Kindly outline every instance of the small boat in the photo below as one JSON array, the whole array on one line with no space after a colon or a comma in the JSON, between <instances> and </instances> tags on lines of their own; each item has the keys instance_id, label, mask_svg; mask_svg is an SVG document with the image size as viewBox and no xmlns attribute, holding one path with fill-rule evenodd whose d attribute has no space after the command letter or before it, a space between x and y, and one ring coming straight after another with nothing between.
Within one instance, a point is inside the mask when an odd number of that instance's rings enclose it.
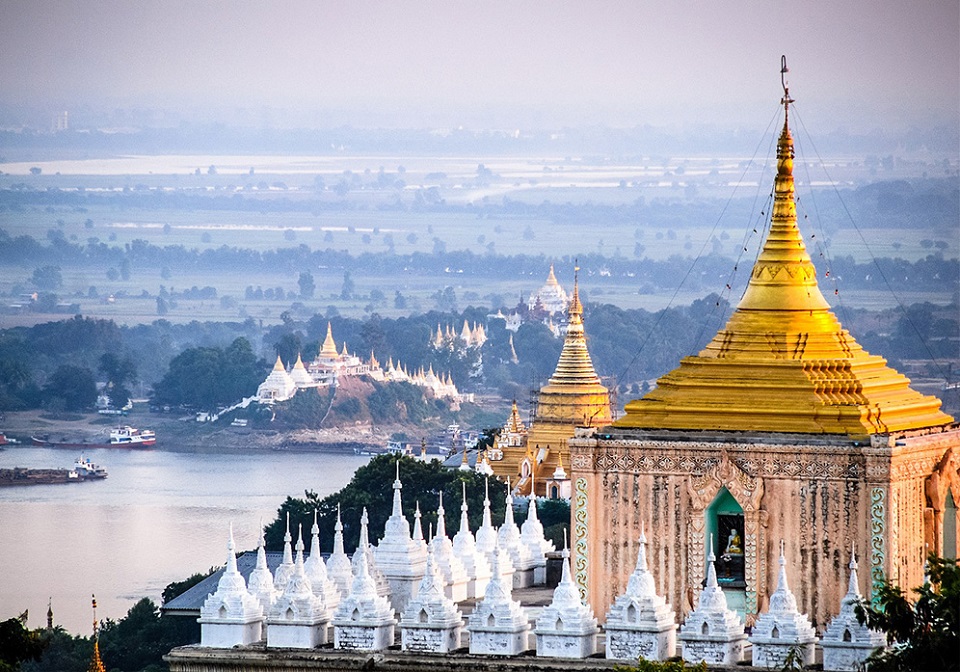
<instances>
[{"instance_id":1,"label":"small boat","mask_svg":"<svg viewBox=\"0 0 960 672\"><path fill-rule=\"evenodd\" d=\"M85 458L81 455L75 462L73 466L73 470L80 479L103 479L107 477L107 471L103 467L92 462L89 458Z\"/></svg>"},{"instance_id":2,"label":"small boat","mask_svg":"<svg viewBox=\"0 0 960 672\"><path fill-rule=\"evenodd\" d=\"M110 432L110 446L151 446L156 443L156 437L154 432L150 430L141 430L127 426L122 426Z\"/></svg>"},{"instance_id":3,"label":"small boat","mask_svg":"<svg viewBox=\"0 0 960 672\"><path fill-rule=\"evenodd\" d=\"M142 430L127 426L121 426L110 431L109 442L91 440L71 439L71 437L64 437L60 439L51 439L48 435L31 437L33 445L44 447L89 449L87 448L114 448L118 447L135 448L143 448L152 447L156 442L156 434L151 430Z\"/></svg>"}]
</instances>

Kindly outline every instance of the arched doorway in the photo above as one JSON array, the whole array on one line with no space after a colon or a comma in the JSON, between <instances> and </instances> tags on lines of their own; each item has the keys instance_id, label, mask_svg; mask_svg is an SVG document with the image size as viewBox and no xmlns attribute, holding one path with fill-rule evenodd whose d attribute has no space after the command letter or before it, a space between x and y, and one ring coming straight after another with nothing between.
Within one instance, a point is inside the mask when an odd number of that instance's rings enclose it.
<instances>
[{"instance_id":1,"label":"arched doorway","mask_svg":"<svg viewBox=\"0 0 960 672\"><path fill-rule=\"evenodd\" d=\"M746 587L744 541L744 510L725 486L721 487L715 498L705 511L705 548L709 550L711 537L716 559L715 563L718 582L726 595L729 607L742 615L745 615Z\"/></svg>"}]
</instances>

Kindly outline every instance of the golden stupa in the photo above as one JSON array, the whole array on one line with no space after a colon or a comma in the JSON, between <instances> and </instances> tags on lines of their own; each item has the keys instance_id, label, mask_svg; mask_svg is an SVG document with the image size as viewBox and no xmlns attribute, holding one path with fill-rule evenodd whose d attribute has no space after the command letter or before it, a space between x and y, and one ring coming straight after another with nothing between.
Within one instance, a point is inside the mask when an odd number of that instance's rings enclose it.
<instances>
[{"instance_id":1,"label":"golden stupa","mask_svg":"<svg viewBox=\"0 0 960 672\"><path fill-rule=\"evenodd\" d=\"M538 495L546 495L546 481L554 472L565 452L569 463L568 441L578 426L598 427L610 424L611 416L609 394L594 369L587 347L582 317L583 307L579 299L578 278L575 277L573 294L568 306L568 326L562 350L555 370L547 384L540 389L533 421L527 431L525 440L514 446L503 446L501 459L491 463L494 473L501 478L520 478L515 483L517 492L525 494L534 486ZM508 425L522 427L515 402Z\"/></svg>"},{"instance_id":2,"label":"golden stupa","mask_svg":"<svg viewBox=\"0 0 960 672\"><path fill-rule=\"evenodd\" d=\"M816 273L797 225L793 172L794 147L788 123L789 93L784 91L785 122L778 143L774 203L770 228L744 295L727 324L699 354L682 359L679 367L659 379L655 390L625 406L626 415L613 424L617 427L688 430L756 431L799 433L840 434L852 437L944 425L953 420L940 410L941 400L912 390L906 377L887 366L884 358L868 354L841 325L818 288Z\"/></svg>"}]
</instances>

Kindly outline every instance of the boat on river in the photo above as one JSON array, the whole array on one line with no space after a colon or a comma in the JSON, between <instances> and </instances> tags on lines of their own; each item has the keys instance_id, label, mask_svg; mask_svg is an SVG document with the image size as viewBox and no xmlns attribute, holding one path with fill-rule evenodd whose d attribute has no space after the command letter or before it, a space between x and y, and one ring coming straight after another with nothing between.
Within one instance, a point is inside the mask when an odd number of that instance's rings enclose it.
<instances>
[{"instance_id":1,"label":"boat on river","mask_svg":"<svg viewBox=\"0 0 960 672\"><path fill-rule=\"evenodd\" d=\"M152 447L156 442L156 434L151 430L142 430L128 426L121 426L110 431L109 441L86 440L68 436L57 439L52 438L48 435L36 436L31 437L33 445L44 447L67 448L115 448L119 447L134 448L145 448Z\"/></svg>"},{"instance_id":2,"label":"boat on river","mask_svg":"<svg viewBox=\"0 0 960 672\"><path fill-rule=\"evenodd\" d=\"M107 472L105 468L99 465L94 463L89 459L81 455L75 462L73 466L73 471L75 471L80 479L88 479L92 480L103 479L107 477Z\"/></svg>"}]
</instances>

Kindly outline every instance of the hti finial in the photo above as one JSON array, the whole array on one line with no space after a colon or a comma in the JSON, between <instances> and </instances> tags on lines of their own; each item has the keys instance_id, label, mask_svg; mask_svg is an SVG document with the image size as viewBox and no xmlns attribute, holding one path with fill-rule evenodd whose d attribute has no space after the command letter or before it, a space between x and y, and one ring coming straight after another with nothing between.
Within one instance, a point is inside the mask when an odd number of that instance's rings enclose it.
<instances>
[{"instance_id":1,"label":"hti finial","mask_svg":"<svg viewBox=\"0 0 960 672\"><path fill-rule=\"evenodd\" d=\"M789 71L786 62L786 55L781 55L781 83L784 93L781 102L784 106L786 116L788 113L789 104L796 102L790 96L786 76Z\"/></svg>"}]
</instances>

